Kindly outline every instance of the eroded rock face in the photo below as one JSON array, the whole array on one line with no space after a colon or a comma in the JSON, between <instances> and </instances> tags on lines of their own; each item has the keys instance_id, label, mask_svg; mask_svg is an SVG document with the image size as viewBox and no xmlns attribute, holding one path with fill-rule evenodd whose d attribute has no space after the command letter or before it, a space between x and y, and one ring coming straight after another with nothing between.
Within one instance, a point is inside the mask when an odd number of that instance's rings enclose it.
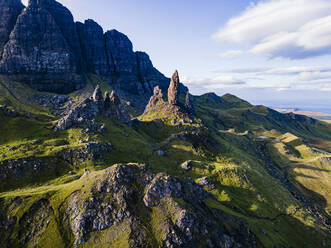
<instances>
[{"instance_id":1,"label":"eroded rock face","mask_svg":"<svg viewBox=\"0 0 331 248\"><path fill-rule=\"evenodd\" d=\"M20 0L0 0L0 72L9 75L14 80L27 83L33 88L38 90L65 94L81 88L85 86L84 74L88 72L111 77L110 81L120 86L122 90L134 95L150 96L153 86L167 79L159 71L155 69L148 55L142 52L134 52L132 44L127 36L115 30L108 31L104 34L102 28L95 22L89 19L82 23L75 23L71 12L61 4L54 0L30 0L26 10Z\"/></svg>"},{"instance_id":2,"label":"eroded rock face","mask_svg":"<svg viewBox=\"0 0 331 248\"><path fill-rule=\"evenodd\" d=\"M65 7L60 3L54 0L39 0L38 3L46 8L51 14L55 20L62 33L70 48L74 55L75 62L77 65L77 71L81 71L85 69L85 62L82 60L81 47L75 23L72 15L69 9Z\"/></svg>"},{"instance_id":3,"label":"eroded rock face","mask_svg":"<svg viewBox=\"0 0 331 248\"><path fill-rule=\"evenodd\" d=\"M112 91L107 102L109 102L110 103L106 109L105 107L105 115L112 118L116 119L122 122L123 123L129 124L131 123L131 119L127 110L125 106L121 103L120 99L115 92L116 91Z\"/></svg>"},{"instance_id":4,"label":"eroded rock face","mask_svg":"<svg viewBox=\"0 0 331 248\"><path fill-rule=\"evenodd\" d=\"M74 61L74 57L66 40L63 36L61 31L56 22L53 16L49 13L45 7L41 6L36 2L30 1L29 5L18 18L15 27L10 36L9 41L4 48L3 56L0 66L8 73L63 73L76 72L77 66Z\"/></svg>"},{"instance_id":5,"label":"eroded rock face","mask_svg":"<svg viewBox=\"0 0 331 248\"><path fill-rule=\"evenodd\" d=\"M110 73L110 68L106 52L105 41L103 30L101 26L94 21L89 19L82 23L79 22L76 24L81 43L83 57L86 62L88 72L93 72L100 75L105 75Z\"/></svg>"},{"instance_id":6,"label":"eroded rock face","mask_svg":"<svg viewBox=\"0 0 331 248\"><path fill-rule=\"evenodd\" d=\"M113 63L111 66L111 71L114 71L117 75L124 74L135 76L137 76L138 69L136 56L133 51L133 47L131 42L127 36L121 33L116 30L112 30L105 33L105 39L107 52L109 57Z\"/></svg>"},{"instance_id":7,"label":"eroded rock face","mask_svg":"<svg viewBox=\"0 0 331 248\"><path fill-rule=\"evenodd\" d=\"M22 11L24 7L21 2L20 0L0 0L0 59L1 59L3 51L4 45L8 42L10 33L13 29L17 19L19 15Z\"/></svg>"},{"instance_id":8,"label":"eroded rock face","mask_svg":"<svg viewBox=\"0 0 331 248\"><path fill-rule=\"evenodd\" d=\"M79 71L80 65L75 50L63 34L63 31L57 22L57 19L52 14L49 9L56 14L54 9L49 7L48 3L53 1L43 0L45 1L38 1L34 0L29 2L28 6L19 16L7 42L3 50L2 59L0 63L0 71L7 74L14 75L15 79L25 82L34 88L41 90L66 93L81 88L84 84L81 77L75 74ZM68 22L62 26L70 26ZM75 36L74 29L72 35Z\"/></svg>"},{"instance_id":9,"label":"eroded rock face","mask_svg":"<svg viewBox=\"0 0 331 248\"><path fill-rule=\"evenodd\" d=\"M178 71L176 70L171 79L170 84L168 90L168 103L172 105L176 105L178 104L179 88L179 78Z\"/></svg>"},{"instance_id":10,"label":"eroded rock face","mask_svg":"<svg viewBox=\"0 0 331 248\"><path fill-rule=\"evenodd\" d=\"M85 125L89 128L96 131L100 129L102 125L96 122L95 118L99 115L104 115L118 120L124 123L128 124L132 121L127 111L125 106L121 103L119 98L114 91L109 95L108 91L105 94L105 99L103 96L99 85L97 85L91 97L87 98L80 103L68 112L68 114L58 120L55 127L55 131L60 130L65 130L73 126L78 125Z\"/></svg>"},{"instance_id":11,"label":"eroded rock face","mask_svg":"<svg viewBox=\"0 0 331 248\"><path fill-rule=\"evenodd\" d=\"M82 144L82 146L72 149L67 148L62 150L61 151L56 153L56 156L64 161L68 162L70 164L79 166L82 163L88 161L86 160L101 161L103 160L103 154L106 152L111 152L111 147L103 145L103 144L96 142L90 142L88 143Z\"/></svg>"},{"instance_id":12,"label":"eroded rock face","mask_svg":"<svg viewBox=\"0 0 331 248\"><path fill-rule=\"evenodd\" d=\"M154 89L154 93L152 97L151 97L147 106L146 107L145 111L147 111L152 108L156 106L161 103L164 103L162 90L158 87L160 86L156 86Z\"/></svg>"},{"instance_id":13,"label":"eroded rock face","mask_svg":"<svg viewBox=\"0 0 331 248\"><path fill-rule=\"evenodd\" d=\"M94 101L93 98L87 98L80 103L74 108L70 110L68 114L59 120L56 125L55 130L65 130L75 125L86 124L91 121L98 115L101 113L97 102Z\"/></svg>"},{"instance_id":14,"label":"eroded rock face","mask_svg":"<svg viewBox=\"0 0 331 248\"><path fill-rule=\"evenodd\" d=\"M144 90L149 93L153 93L152 92L153 85L159 84L161 80L165 80L165 76L161 73L154 67L150 58L145 52L135 52L135 53L137 57L138 69L138 76Z\"/></svg>"},{"instance_id":15,"label":"eroded rock face","mask_svg":"<svg viewBox=\"0 0 331 248\"><path fill-rule=\"evenodd\" d=\"M115 165L105 170L103 174L92 187L91 196L84 199L81 192L76 192L68 198L65 211L64 221L70 226L75 239L74 244L77 245L89 242L90 235L94 232L103 230L110 237L115 236L114 232L119 228L126 230L130 247L147 247L151 246L150 240L154 238L163 247L196 247L204 240L205 247L242 247L242 241L245 247L255 247L255 237L245 230L244 221L228 216L219 210L211 210L204 203L204 199L214 198L199 185L190 180L180 180L163 173L154 174L142 165ZM230 232L223 227L223 222L235 226L240 229L230 228ZM154 227L147 226L146 220L155 222ZM150 228L157 228L151 232L145 232ZM143 214L145 221L141 222L141 214ZM175 199L181 199L180 203Z\"/></svg>"}]
</instances>

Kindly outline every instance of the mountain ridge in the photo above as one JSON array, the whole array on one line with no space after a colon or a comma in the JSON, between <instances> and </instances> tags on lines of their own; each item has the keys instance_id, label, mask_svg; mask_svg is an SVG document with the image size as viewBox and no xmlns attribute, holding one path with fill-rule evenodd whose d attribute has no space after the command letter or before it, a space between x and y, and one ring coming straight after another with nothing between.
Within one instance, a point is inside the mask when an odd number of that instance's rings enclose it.
<instances>
[{"instance_id":1,"label":"mountain ridge","mask_svg":"<svg viewBox=\"0 0 331 248\"><path fill-rule=\"evenodd\" d=\"M261 105L256 106L231 94L220 97L213 92L194 97L182 83L177 70L169 80L156 70L146 53L133 51L131 42L126 35L114 30L105 33L95 21L88 20L83 23L74 23L70 11L54 0L31 0L28 7L22 12L7 42L2 64L15 74L0 74L0 233L0 247L167 247L276 248L331 247L331 196L329 192L331 185L331 125L306 116L291 113L283 114ZM13 5L19 10L23 7L18 0L0 0L1 11L0 20L10 20L6 11ZM11 26L3 21L0 25L0 32L7 34L1 27ZM67 37L76 27L78 36ZM20 69L29 73L17 74ZM55 59L59 64L52 64Z\"/></svg>"},{"instance_id":2,"label":"mountain ridge","mask_svg":"<svg viewBox=\"0 0 331 248\"><path fill-rule=\"evenodd\" d=\"M3 16L9 15L13 17L3 20L1 25L7 27L1 31L2 43L0 47L1 52L0 71L5 74L14 75L15 80L26 82L33 88L40 90L61 93L69 93L83 87L86 82L83 74L92 73L109 77L113 83L119 83L136 94L151 94L154 81L167 80L153 65L148 55L142 52L134 52L132 44L128 37L116 30L104 31L97 23L90 19L83 23L75 22L70 11L61 4L53 0L31 0L24 10L20 0L1 0ZM11 25L5 22L10 19ZM39 81L38 85L32 81Z\"/></svg>"}]
</instances>

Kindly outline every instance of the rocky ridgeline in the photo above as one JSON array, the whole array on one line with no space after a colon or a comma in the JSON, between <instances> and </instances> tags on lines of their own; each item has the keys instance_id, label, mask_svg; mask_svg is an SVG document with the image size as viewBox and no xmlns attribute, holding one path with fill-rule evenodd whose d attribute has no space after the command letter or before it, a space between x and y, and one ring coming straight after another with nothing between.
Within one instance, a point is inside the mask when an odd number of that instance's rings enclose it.
<instances>
[{"instance_id":1,"label":"rocky ridgeline","mask_svg":"<svg viewBox=\"0 0 331 248\"><path fill-rule=\"evenodd\" d=\"M66 7L54 0L30 0L28 5L25 9L20 0L0 0L0 72L14 77L27 83L35 89L60 93L67 93L81 88L85 85L82 74L93 73L106 76L112 79L113 83L120 83L123 87L135 93L146 93L150 94L154 83L166 79L159 71L155 69L148 55L142 52L134 52L132 44L127 36L115 30L105 32L94 20L87 20L83 23L74 21L72 14Z\"/></svg>"},{"instance_id":2,"label":"rocky ridgeline","mask_svg":"<svg viewBox=\"0 0 331 248\"><path fill-rule=\"evenodd\" d=\"M55 131L60 130L65 130L72 127L76 125L87 125L88 128L92 130L101 130L103 129L102 125L98 123L95 119L98 115L103 115L117 120L123 123L128 124L132 121L125 107L120 100L113 90L110 95L108 92L105 92L105 97L103 97L100 87L97 85L92 96L86 99L81 102L75 107L70 110L67 115L66 115L57 122L55 127Z\"/></svg>"},{"instance_id":3,"label":"rocky ridgeline","mask_svg":"<svg viewBox=\"0 0 331 248\"><path fill-rule=\"evenodd\" d=\"M154 88L154 91L145 109L145 112L151 111L161 111L177 113L181 113L190 114L190 113L192 109L190 102L190 95L188 91L187 91L185 99L185 104L181 104L179 101L180 89L180 81L178 71L176 70L173 75L170 81L170 83L168 89L168 100L166 103L164 100L162 91L158 85Z\"/></svg>"},{"instance_id":4,"label":"rocky ridgeline","mask_svg":"<svg viewBox=\"0 0 331 248\"><path fill-rule=\"evenodd\" d=\"M130 238L130 247L144 247L151 238L150 233L146 232L150 227L145 227L146 223L141 221L140 213L153 211L162 217L157 219L157 234L161 247L191 247L190 244L197 244L202 239L206 239L206 247L241 247L250 241L249 247L254 247L255 237L249 231L242 220L228 216L220 211L211 210L204 204L204 200L214 198L211 194L206 191L199 185L188 179L181 180L163 173L155 174L148 170L145 166L121 165L114 165L104 171L102 179L98 179L92 187L91 196L87 199L82 198L82 192L76 192L68 198L65 211L64 222L69 225L75 238L74 245L78 245L86 243L93 232L102 231L107 232L107 235L112 236L112 232L116 232L117 228L126 228ZM229 233L221 224L225 222L240 226L240 230L233 230ZM180 199L186 204L179 204L175 199ZM139 206L140 211L136 211L135 205ZM208 218L212 212L214 218Z\"/></svg>"}]
</instances>

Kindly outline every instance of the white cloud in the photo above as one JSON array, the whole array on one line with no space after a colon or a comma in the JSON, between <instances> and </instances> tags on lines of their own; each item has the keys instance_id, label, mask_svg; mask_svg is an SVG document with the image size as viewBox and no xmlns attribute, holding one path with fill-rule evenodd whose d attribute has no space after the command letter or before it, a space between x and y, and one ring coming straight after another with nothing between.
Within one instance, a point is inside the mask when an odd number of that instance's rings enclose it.
<instances>
[{"instance_id":1,"label":"white cloud","mask_svg":"<svg viewBox=\"0 0 331 248\"><path fill-rule=\"evenodd\" d=\"M294 59L299 59L331 53L331 0L270 0L260 2L247 8L240 16L230 19L227 24L212 36L217 40L222 41L241 43L246 43L252 46L250 52L254 53L263 54L273 57L284 57Z\"/></svg>"},{"instance_id":2,"label":"white cloud","mask_svg":"<svg viewBox=\"0 0 331 248\"><path fill-rule=\"evenodd\" d=\"M244 51L240 50L231 50L218 54L218 56L219 58L230 59L238 57L243 54L244 54Z\"/></svg>"},{"instance_id":3,"label":"white cloud","mask_svg":"<svg viewBox=\"0 0 331 248\"><path fill-rule=\"evenodd\" d=\"M317 73L327 72L331 72L331 67L319 66L293 66L295 67L290 67L274 68L266 70L264 73L274 75L294 75L302 73L312 73L319 72Z\"/></svg>"},{"instance_id":4,"label":"white cloud","mask_svg":"<svg viewBox=\"0 0 331 248\"><path fill-rule=\"evenodd\" d=\"M22 0L22 2L26 7L28 5L28 1L30 0Z\"/></svg>"},{"instance_id":5,"label":"white cloud","mask_svg":"<svg viewBox=\"0 0 331 248\"><path fill-rule=\"evenodd\" d=\"M299 80L312 80L330 78L331 80L331 67L323 66L295 66L291 67L269 68L262 67L242 68L236 68L228 70L218 70L214 72L218 73L222 73L241 74L248 74L252 75L253 74L257 76L268 75L275 75L284 76L293 75L297 75ZM260 80L263 78L255 77L250 77L253 79Z\"/></svg>"},{"instance_id":6,"label":"white cloud","mask_svg":"<svg viewBox=\"0 0 331 248\"><path fill-rule=\"evenodd\" d=\"M199 77L195 78L189 77L182 77L182 82L185 84L192 86L199 86L208 89L216 89L226 87L234 86L238 87L239 86L244 85L247 83L245 81L228 75L221 75L223 76L219 76L211 78L205 78Z\"/></svg>"},{"instance_id":7,"label":"white cloud","mask_svg":"<svg viewBox=\"0 0 331 248\"><path fill-rule=\"evenodd\" d=\"M259 67L244 67L240 68L224 69L222 69L213 71L216 73L234 73L245 74L263 72L268 70L271 68Z\"/></svg>"}]
</instances>

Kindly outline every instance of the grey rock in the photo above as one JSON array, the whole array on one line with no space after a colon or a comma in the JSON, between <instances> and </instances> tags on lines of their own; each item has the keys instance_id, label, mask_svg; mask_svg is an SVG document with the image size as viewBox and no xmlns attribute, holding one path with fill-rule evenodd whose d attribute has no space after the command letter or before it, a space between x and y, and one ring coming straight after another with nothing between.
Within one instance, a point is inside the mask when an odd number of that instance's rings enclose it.
<instances>
[{"instance_id":1,"label":"grey rock","mask_svg":"<svg viewBox=\"0 0 331 248\"><path fill-rule=\"evenodd\" d=\"M179 87L179 80L178 71L176 70L171 79L170 84L168 90L168 103L172 105L178 105Z\"/></svg>"},{"instance_id":2,"label":"grey rock","mask_svg":"<svg viewBox=\"0 0 331 248\"><path fill-rule=\"evenodd\" d=\"M106 75L110 73L110 69L106 52L105 41L103 30L101 26L91 19L87 19L84 23L77 22L76 24L81 43L83 58L85 59L88 71L94 73L101 75Z\"/></svg>"},{"instance_id":3,"label":"grey rock","mask_svg":"<svg viewBox=\"0 0 331 248\"><path fill-rule=\"evenodd\" d=\"M112 91L109 97L109 100L106 100L107 106L107 108L105 108L105 115L111 118L117 119L123 123L129 124L131 123L131 119L125 105L121 104L120 98L117 95L114 91Z\"/></svg>"},{"instance_id":4,"label":"grey rock","mask_svg":"<svg viewBox=\"0 0 331 248\"><path fill-rule=\"evenodd\" d=\"M112 91L109 97L111 103L115 105L120 105L121 103L119 98L115 92L116 91Z\"/></svg>"},{"instance_id":5,"label":"grey rock","mask_svg":"<svg viewBox=\"0 0 331 248\"><path fill-rule=\"evenodd\" d=\"M55 126L55 131L61 130L65 130L73 126L78 125L88 125L88 132L102 132L106 129L103 125L98 123L94 118L99 115L102 114L108 117L118 120L123 123L127 124L131 124L131 119L125 106L121 102L119 98L113 90L111 96L107 91L105 94L105 99L102 95L99 85L97 85L92 96L84 100L75 107L69 111L67 115L58 120Z\"/></svg>"},{"instance_id":6,"label":"grey rock","mask_svg":"<svg viewBox=\"0 0 331 248\"><path fill-rule=\"evenodd\" d=\"M111 62L110 67L111 71L117 74L129 74L135 76L137 75L138 69L136 56L133 51L133 47L131 42L127 36L121 33L116 30L106 31L105 35L106 49L108 54L108 58L111 58Z\"/></svg>"},{"instance_id":7,"label":"grey rock","mask_svg":"<svg viewBox=\"0 0 331 248\"><path fill-rule=\"evenodd\" d=\"M158 156L162 157L163 156L165 155L164 151L160 150L157 151Z\"/></svg>"},{"instance_id":8,"label":"grey rock","mask_svg":"<svg viewBox=\"0 0 331 248\"><path fill-rule=\"evenodd\" d=\"M4 45L8 42L10 33L13 29L17 19L19 15L22 11L24 7L20 0L0 0L0 59L1 59L3 51Z\"/></svg>"},{"instance_id":9,"label":"grey rock","mask_svg":"<svg viewBox=\"0 0 331 248\"><path fill-rule=\"evenodd\" d=\"M36 145L41 143L41 141L39 140L35 140L31 142L32 145Z\"/></svg>"},{"instance_id":10,"label":"grey rock","mask_svg":"<svg viewBox=\"0 0 331 248\"><path fill-rule=\"evenodd\" d=\"M204 187L209 190L213 190L217 188L216 187L210 178L206 177L203 177L199 179L198 178L197 183L200 185Z\"/></svg>"},{"instance_id":11,"label":"grey rock","mask_svg":"<svg viewBox=\"0 0 331 248\"><path fill-rule=\"evenodd\" d=\"M147 111L153 108L154 107L155 107L159 104L160 104L164 103L162 90L158 87L160 86L156 86L154 89L153 95L150 99L149 102L146 107L145 111Z\"/></svg>"},{"instance_id":12,"label":"grey rock","mask_svg":"<svg viewBox=\"0 0 331 248\"><path fill-rule=\"evenodd\" d=\"M84 70L85 65L82 59L81 51L81 47L76 27L73 16L70 11L70 10L65 7L60 3L54 0L41 0L37 3L44 6L47 10L54 18L62 33L70 48L73 53L74 58L74 62L77 66L77 70L80 71Z\"/></svg>"},{"instance_id":13,"label":"grey rock","mask_svg":"<svg viewBox=\"0 0 331 248\"><path fill-rule=\"evenodd\" d=\"M38 1L34 0L29 2L28 6L19 16L12 32L11 33L8 41L4 47L3 52L2 59L0 63L0 71L7 74L16 74L17 79L27 82L31 86L40 90L61 91L65 92L72 91L84 85L80 77L72 75L79 71L79 63L70 43L67 43L74 38L67 40L63 33L71 23L64 24L65 18L71 12L63 11L67 14L60 13L61 7L54 1L50 0ZM74 29L69 37L75 37ZM59 22L63 23L64 30L62 30ZM57 85L51 85L52 81Z\"/></svg>"},{"instance_id":14,"label":"grey rock","mask_svg":"<svg viewBox=\"0 0 331 248\"><path fill-rule=\"evenodd\" d=\"M99 85L97 85L92 96L93 101L96 102L102 102L104 101L101 90Z\"/></svg>"},{"instance_id":15,"label":"grey rock","mask_svg":"<svg viewBox=\"0 0 331 248\"><path fill-rule=\"evenodd\" d=\"M181 168L186 171L190 170L192 167L192 162L190 159L189 161L185 161L185 162L181 164Z\"/></svg>"}]
</instances>

